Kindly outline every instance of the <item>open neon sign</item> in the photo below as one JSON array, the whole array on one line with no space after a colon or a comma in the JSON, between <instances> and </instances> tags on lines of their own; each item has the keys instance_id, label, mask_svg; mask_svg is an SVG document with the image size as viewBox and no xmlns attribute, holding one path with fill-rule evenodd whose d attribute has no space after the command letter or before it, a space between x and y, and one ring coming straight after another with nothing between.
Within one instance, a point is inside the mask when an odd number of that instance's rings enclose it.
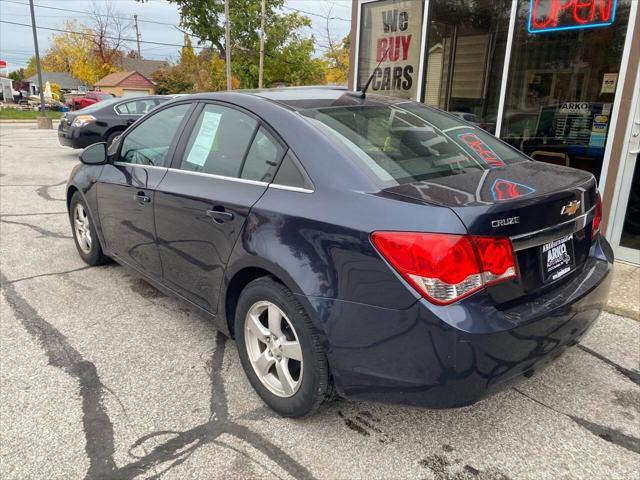
<instances>
[{"instance_id":1,"label":"open neon sign","mask_svg":"<svg viewBox=\"0 0 640 480\"><path fill-rule=\"evenodd\" d=\"M601 27L611 25L615 20L617 0L530 0L528 28L529 33L537 33L588 28Z\"/></svg>"}]
</instances>

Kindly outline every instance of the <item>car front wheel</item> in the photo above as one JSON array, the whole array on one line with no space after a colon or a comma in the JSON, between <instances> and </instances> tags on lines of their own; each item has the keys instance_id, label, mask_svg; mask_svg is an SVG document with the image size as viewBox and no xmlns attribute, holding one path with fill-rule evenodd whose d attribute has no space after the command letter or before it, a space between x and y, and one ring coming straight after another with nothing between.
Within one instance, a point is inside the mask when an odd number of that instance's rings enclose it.
<instances>
[{"instance_id":1,"label":"car front wheel","mask_svg":"<svg viewBox=\"0 0 640 480\"><path fill-rule=\"evenodd\" d=\"M287 417L300 417L313 413L328 395L330 390L330 379L327 361L322 348L319 335L303 308L287 288L270 277L262 277L250 283L241 293L236 310L235 331L239 355L244 369L253 387L268 406L281 415Z\"/></svg>"},{"instance_id":2,"label":"car front wheel","mask_svg":"<svg viewBox=\"0 0 640 480\"><path fill-rule=\"evenodd\" d=\"M93 266L105 263L109 260L103 253L97 234L85 202L80 193L76 191L71 199L70 208L70 220L72 228L74 240L80 257L88 264Z\"/></svg>"}]
</instances>

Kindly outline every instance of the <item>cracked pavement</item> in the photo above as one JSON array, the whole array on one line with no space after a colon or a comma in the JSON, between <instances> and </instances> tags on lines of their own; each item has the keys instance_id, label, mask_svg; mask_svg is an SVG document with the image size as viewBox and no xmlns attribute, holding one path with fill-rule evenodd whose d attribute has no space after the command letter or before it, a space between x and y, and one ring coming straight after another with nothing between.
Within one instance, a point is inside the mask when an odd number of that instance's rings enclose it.
<instances>
[{"instance_id":1,"label":"cracked pavement","mask_svg":"<svg viewBox=\"0 0 640 480\"><path fill-rule=\"evenodd\" d=\"M300 420L280 419L262 404L243 375L234 343L213 331L211 324L115 264L89 268L77 256L65 210L64 185L79 152L58 145L56 131L38 131L30 124L0 125L0 446L0 479L58 478L269 479L445 479L636 478L640 467L640 323L611 314L603 314L584 340L539 375L469 408L441 411L338 400L324 405L314 417Z\"/></svg>"}]
</instances>

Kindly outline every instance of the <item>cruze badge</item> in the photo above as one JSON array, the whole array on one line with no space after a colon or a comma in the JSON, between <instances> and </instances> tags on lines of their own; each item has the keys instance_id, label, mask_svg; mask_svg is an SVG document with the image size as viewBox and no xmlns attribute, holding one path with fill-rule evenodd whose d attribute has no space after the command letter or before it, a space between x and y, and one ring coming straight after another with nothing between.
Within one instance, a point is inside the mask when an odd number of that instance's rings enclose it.
<instances>
[{"instance_id":1,"label":"cruze badge","mask_svg":"<svg viewBox=\"0 0 640 480\"><path fill-rule=\"evenodd\" d=\"M502 227L519 223L519 216L514 216L516 217L510 217L502 219L499 219L491 221L491 225L493 228Z\"/></svg>"},{"instance_id":2,"label":"cruze badge","mask_svg":"<svg viewBox=\"0 0 640 480\"><path fill-rule=\"evenodd\" d=\"M582 202L578 200L574 200L563 206L561 210L561 215L565 215L570 216L575 214L578 210Z\"/></svg>"}]
</instances>

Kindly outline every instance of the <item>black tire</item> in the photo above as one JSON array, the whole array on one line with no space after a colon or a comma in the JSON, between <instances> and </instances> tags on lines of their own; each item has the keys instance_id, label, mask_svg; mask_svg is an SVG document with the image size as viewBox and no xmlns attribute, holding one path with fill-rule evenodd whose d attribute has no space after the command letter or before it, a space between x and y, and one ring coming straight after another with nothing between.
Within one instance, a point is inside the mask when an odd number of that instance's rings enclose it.
<instances>
[{"instance_id":1,"label":"black tire","mask_svg":"<svg viewBox=\"0 0 640 480\"><path fill-rule=\"evenodd\" d=\"M121 135L122 135L123 132L121 131L116 131L109 134L106 140L107 146L107 148L109 148L117 137Z\"/></svg>"},{"instance_id":2,"label":"black tire","mask_svg":"<svg viewBox=\"0 0 640 480\"><path fill-rule=\"evenodd\" d=\"M308 415L314 412L324 400L330 397L332 391L328 363L320 340L320 336L305 311L289 289L270 277L261 277L248 284L239 296L235 318L235 335L240 359L245 372L252 386L267 405L281 416L294 418ZM258 303L267 301L279 308L293 327L302 352L302 372L299 387L292 396L284 398L275 394L264 385L253 368L245 338L245 320L250 309Z\"/></svg>"},{"instance_id":3,"label":"black tire","mask_svg":"<svg viewBox=\"0 0 640 480\"><path fill-rule=\"evenodd\" d=\"M110 260L109 257L105 256L101 247L92 218L89 213L89 209L86 204L80 192L76 191L73 195L70 203L69 216L74 240L78 252L83 261L89 265L94 266L106 263ZM89 248L87 248L88 243L78 236L81 235L76 227L75 216L79 204L84 211L87 219L90 242ZM85 225L84 230L88 230Z\"/></svg>"}]
</instances>

